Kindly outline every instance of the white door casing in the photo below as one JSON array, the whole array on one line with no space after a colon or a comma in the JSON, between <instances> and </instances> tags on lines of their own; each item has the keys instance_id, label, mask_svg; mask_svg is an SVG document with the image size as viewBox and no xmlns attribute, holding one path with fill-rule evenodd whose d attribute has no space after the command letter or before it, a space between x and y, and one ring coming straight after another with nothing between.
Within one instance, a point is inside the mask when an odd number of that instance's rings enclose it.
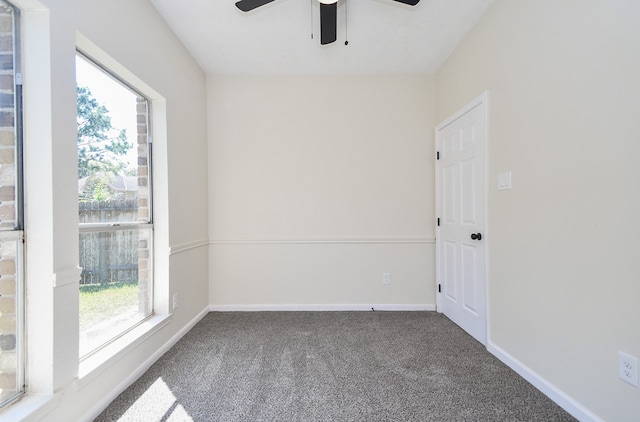
<instances>
[{"instance_id":1,"label":"white door casing","mask_svg":"<svg viewBox=\"0 0 640 422\"><path fill-rule=\"evenodd\" d=\"M436 127L436 147L438 159L436 163L436 206L438 221L436 229L436 265L438 289L437 300L438 311L443 313L480 342L486 345L487 331L486 252L486 178L487 92Z\"/></svg>"}]
</instances>

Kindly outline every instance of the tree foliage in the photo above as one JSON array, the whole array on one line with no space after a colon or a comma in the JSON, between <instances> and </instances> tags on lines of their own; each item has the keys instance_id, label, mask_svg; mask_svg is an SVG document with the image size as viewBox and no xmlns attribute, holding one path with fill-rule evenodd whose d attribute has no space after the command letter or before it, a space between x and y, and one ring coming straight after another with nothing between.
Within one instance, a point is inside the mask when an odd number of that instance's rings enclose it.
<instances>
[{"instance_id":1,"label":"tree foliage","mask_svg":"<svg viewBox=\"0 0 640 422\"><path fill-rule=\"evenodd\" d=\"M78 178L88 177L99 173L106 174L127 174L127 164L122 158L132 146L127 140L126 129L116 130L112 125L108 109L94 98L89 88L85 87L77 87L77 120Z\"/></svg>"}]
</instances>

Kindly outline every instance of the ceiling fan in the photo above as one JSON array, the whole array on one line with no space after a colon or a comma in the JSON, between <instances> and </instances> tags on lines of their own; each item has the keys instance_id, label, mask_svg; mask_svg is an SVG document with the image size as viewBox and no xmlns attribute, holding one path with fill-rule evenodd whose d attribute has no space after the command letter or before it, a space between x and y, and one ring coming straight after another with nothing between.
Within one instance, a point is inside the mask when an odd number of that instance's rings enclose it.
<instances>
[{"instance_id":1,"label":"ceiling fan","mask_svg":"<svg viewBox=\"0 0 640 422\"><path fill-rule=\"evenodd\" d=\"M339 0L318 0L320 4L320 21L321 43L322 45L335 42L337 38L337 5ZM274 1L275 0L240 0L235 3L238 8L242 11L247 12ZM414 6L421 0L391 0L401 3Z\"/></svg>"}]
</instances>

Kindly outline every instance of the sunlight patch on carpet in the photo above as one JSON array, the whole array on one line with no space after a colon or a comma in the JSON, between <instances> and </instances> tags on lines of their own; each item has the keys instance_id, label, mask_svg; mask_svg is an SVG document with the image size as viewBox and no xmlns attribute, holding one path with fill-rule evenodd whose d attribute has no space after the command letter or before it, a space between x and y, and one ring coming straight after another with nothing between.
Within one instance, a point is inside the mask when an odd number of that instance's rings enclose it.
<instances>
[{"instance_id":1,"label":"sunlight patch on carpet","mask_svg":"<svg viewBox=\"0 0 640 422\"><path fill-rule=\"evenodd\" d=\"M121 417L119 421L136 420L142 416L143 420L164 421L193 421L181 404L178 404L176 398L169 387L160 376L135 402Z\"/></svg>"}]
</instances>

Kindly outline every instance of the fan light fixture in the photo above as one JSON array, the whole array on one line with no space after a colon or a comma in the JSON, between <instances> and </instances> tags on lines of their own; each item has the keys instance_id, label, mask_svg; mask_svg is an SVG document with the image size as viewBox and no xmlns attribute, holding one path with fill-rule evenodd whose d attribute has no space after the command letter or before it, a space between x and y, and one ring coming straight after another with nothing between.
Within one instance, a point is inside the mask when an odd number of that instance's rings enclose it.
<instances>
[{"instance_id":1,"label":"fan light fixture","mask_svg":"<svg viewBox=\"0 0 640 422\"><path fill-rule=\"evenodd\" d=\"M337 5L339 0L318 0L320 4L320 26L321 44L323 45L335 42L337 38ZM235 3L240 10L247 12L274 1L275 0L240 0ZM421 0L392 0L397 2L412 6L415 6Z\"/></svg>"}]
</instances>

